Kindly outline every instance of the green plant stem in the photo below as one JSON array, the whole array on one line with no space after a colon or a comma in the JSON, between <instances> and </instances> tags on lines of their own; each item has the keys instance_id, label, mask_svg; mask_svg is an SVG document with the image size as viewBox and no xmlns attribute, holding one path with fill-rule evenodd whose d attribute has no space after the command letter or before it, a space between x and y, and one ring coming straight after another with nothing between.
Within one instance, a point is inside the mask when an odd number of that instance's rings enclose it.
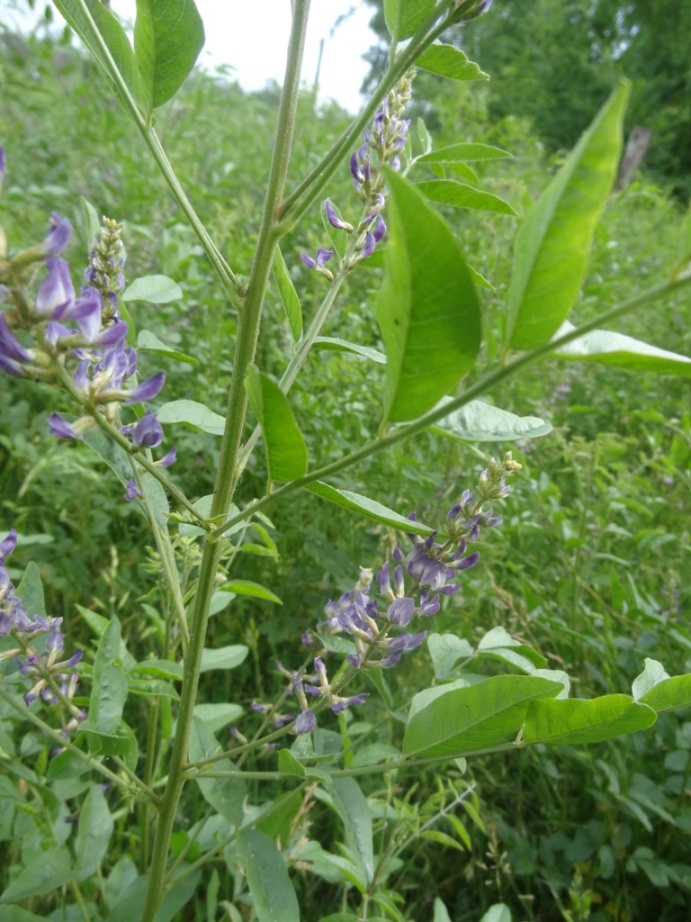
<instances>
[{"instance_id":1,"label":"green plant stem","mask_svg":"<svg viewBox=\"0 0 691 922\"><path fill-rule=\"evenodd\" d=\"M223 257L198 216L186 195L170 163L159 139L149 120L145 118L119 70L108 47L91 15L86 0L77 0L81 12L91 31L91 38L98 48L106 64L105 68L109 77L113 81L122 102L143 138L178 204L186 216L214 268L224 285L231 300L239 307L239 297L236 286L236 276Z\"/></svg>"},{"instance_id":2,"label":"green plant stem","mask_svg":"<svg viewBox=\"0 0 691 922\"><path fill-rule=\"evenodd\" d=\"M211 513L212 517L227 515L233 495L240 444L247 407L247 399L244 384L247 370L254 359L264 299L278 236L275 227L275 216L283 191L291 152L302 60L310 0L295 0L283 91L279 112L274 151L255 257L243 309L238 317L238 331L225 427ZM210 608L220 556L220 544L207 542L203 551L191 630L190 644L185 663L177 726L156 834L149 874L149 884L141 922L153 922L163 897L166 867L175 816L184 784L189 742Z\"/></svg>"},{"instance_id":3,"label":"green plant stem","mask_svg":"<svg viewBox=\"0 0 691 922\"><path fill-rule=\"evenodd\" d=\"M460 396L434 409L411 423L399 426L381 438L368 442L359 449L327 465L276 489L270 494L249 504L240 512L219 525L209 536L210 541L215 542L234 525L286 495L339 472L411 436L418 434L498 385L524 368L537 362L564 346L598 327L670 294L687 284L691 283L691 275L660 284L589 321L576 329L529 352L523 354L501 367L483 376Z\"/></svg>"}]
</instances>

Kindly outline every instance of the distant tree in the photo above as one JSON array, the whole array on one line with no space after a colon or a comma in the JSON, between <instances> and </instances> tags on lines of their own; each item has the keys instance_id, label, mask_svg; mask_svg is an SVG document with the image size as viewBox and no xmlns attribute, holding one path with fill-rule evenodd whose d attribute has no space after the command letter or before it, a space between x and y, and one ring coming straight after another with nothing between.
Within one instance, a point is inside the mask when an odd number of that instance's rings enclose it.
<instances>
[{"instance_id":1,"label":"distant tree","mask_svg":"<svg viewBox=\"0 0 691 922\"><path fill-rule=\"evenodd\" d=\"M688 48L691 31L691 2L684 0L519 0L510 2L495 0L490 12L467 28L453 28L444 39L460 46L492 75L490 115L497 119L512 114L531 118L536 133L550 149L571 148L621 75L634 81L627 125L640 124L654 132L645 167L683 196L691 195L691 55ZM386 34L381 0L366 0L375 10L371 27L380 35ZM381 65L381 49L374 48L368 56L374 73Z\"/></svg>"}]
</instances>

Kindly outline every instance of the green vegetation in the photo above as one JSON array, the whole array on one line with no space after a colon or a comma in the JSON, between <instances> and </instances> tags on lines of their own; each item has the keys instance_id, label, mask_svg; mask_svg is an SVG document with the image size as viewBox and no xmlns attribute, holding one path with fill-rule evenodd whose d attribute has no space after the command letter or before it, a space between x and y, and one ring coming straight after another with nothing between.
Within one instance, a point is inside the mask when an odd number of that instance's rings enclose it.
<instances>
[{"instance_id":1,"label":"green vegetation","mask_svg":"<svg viewBox=\"0 0 691 922\"><path fill-rule=\"evenodd\" d=\"M257 749L233 758L247 778L207 777L185 787L171 844L175 873L159 919L303 922L447 921L616 922L687 922L691 902L690 809L691 716L666 699L638 723L647 695L661 694L655 660L673 677L691 673L691 492L691 410L688 377L656 356L594 364L573 353L502 380L484 397L507 412L552 423L548 437L489 442L456 439L434 426L334 474L327 487L291 492L229 530L213 599L200 680L201 711L190 742L190 760L210 759L234 722L249 739L260 725L250 702L273 701L286 686L275 660L292 667L309 656L299 637L323 618L324 603L353 588L360 568L382 564L401 534L350 494L360 494L433 526L494 457L510 450L521 466L502 505L503 523L481 536L481 559L436 616L427 643L407 653L395 671L373 670L358 690L372 692L366 708L321 718L314 748ZM471 389L508 349L540 347L562 325L558 305L536 333L513 270L516 233L623 71L634 78L629 120L656 113L649 169L609 200L598 223L591 179L572 180L594 217L585 279L568 318L578 326L667 281L689 258L689 220L680 204L689 168L689 122L677 91L688 10L681 1L666 18L658 4L566 3L544 1L519 16L509 4L470 26L463 47L492 77L491 89L420 74L411 111L433 129L434 152L461 142L485 146L476 159L432 160L421 123L411 130L416 181L447 182L426 191L454 232L440 258L452 267L461 247L472 269L453 281L465 294L464 338L453 346ZM75 231L68 253L73 268L86 264L96 212L123 222L127 282L161 273L181 287L182 298L150 290L125 302L140 344L140 379L166 369L166 406L160 417L179 452L171 477L207 518L221 451L218 416L225 408L239 317L200 242L94 62L63 39L0 34L0 139L7 159L0 223L15 252L42 240L52 210L69 218ZM13 580L36 562L49 613L63 618L70 649L84 648L83 680L126 672L141 684L122 706L143 754L128 746L98 757L121 781L138 768L158 797L171 760L182 648L166 646L176 614L161 552L138 503L123 504L121 484L86 446L49 437L45 417L74 409L44 383L0 378L0 541L11 525L22 537L8 567ZM285 236L273 271L248 390L253 416L266 430L266 453L249 455L228 518L265 494L267 480L288 481L341 458L375 437L381 419L409 423L457 386L431 356L423 356L424 383L410 371L411 355L391 331L411 289L434 285L433 272L405 236L412 223L434 237L437 218L420 194L392 172L386 219L397 248L346 275L339 302L287 399L276 384L294 353L300 325L287 307L298 290L306 329L318 311L328 283L299 260L326 243L318 204ZM57 741L17 717L5 697L0 703L0 840L7 919L132 919L143 903L153 827L135 786L101 791L79 760L50 756ZM221 74L193 73L170 104L156 113L156 130L198 216L243 283L250 277L273 148L279 93L247 94ZM403 728L407 706L421 689L454 681L486 702L483 680L532 697L521 750L462 758L452 735L439 739L428 715L454 721L455 698L419 711ZM560 706L577 703L552 697L557 673L571 677L571 699L626 695L645 668L635 700L605 719L649 728L587 746L574 732L569 746L548 745ZM351 123L346 113L300 94L287 190L293 189ZM688 287L613 323L618 331L682 356L691 355ZM172 519L171 534L184 609L193 597L202 553L194 522ZM355 206L345 156L321 197ZM398 773L384 764L399 757L401 752L454 758ZM488 196L480 207L454 207L447 194L450 180ZM340 745L357 778L320 770ZM559 260L578 261L577 231L566 221ZM61 856L77 817L72 847L84 875L75 883ZM418 337L425 337L431 313L420 316L404 314ZM377 898L356 904L361 869ZM602 68L594 72L574 38L582 34ZM245 816L254 821L230 844L223 839ZM32 890L26 879L39 870L50 886ZM157 754L145 748L147 731L161 736ZM651 50L652 34L664 36L665 55ZM610 110L625 106L621 89ZM228 757L213 767L235 770Z\"/></svg>"}]
</instances>

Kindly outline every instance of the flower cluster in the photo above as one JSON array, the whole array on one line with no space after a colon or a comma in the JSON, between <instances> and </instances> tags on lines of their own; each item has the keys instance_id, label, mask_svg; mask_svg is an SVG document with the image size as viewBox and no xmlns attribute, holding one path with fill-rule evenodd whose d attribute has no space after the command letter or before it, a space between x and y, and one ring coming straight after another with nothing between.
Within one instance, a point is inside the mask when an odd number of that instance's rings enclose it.
<instances>
[{"instance_id":1,"label":"flower cluster","mask_svg":"<svg viewBox=\"0 0 691 922\"><path fill-rule=\"evenodd\" d=\"M0 661L15 659L20 674L32 680L32 688L23 696L27 706L40 697L43 702L50 704L61 702L67 709L69 719L63 730L64 736L74 729L87 715L72 703L79 677L72 671L84 654L80 649L67 659L59 659L64 647L64 636L61 631L62 618L51 618L40 615L30 617L13 584L4 563L17 544L17 533L12 529L0 543L0 638L12 637L19 645L0 652ZM39 652L33 643L44 637L43 649Z\"/></svg>"},{"instance_id":2,"label":"flower cluster","mask_svg":"<svg viewBox=\"0 0 691 922\"><path fill-rule=\"evenodd\" d=\"M487 504L503 499L510 493L506 478L521 467L508 452L500 461L493 459L481 474L475 491L465 490L459 501L448 511L443 541L436 531L423 538L416 534L408 535L413 547L406 553L398 544L393 554L393 563L385 562L374 579L372 570L362 568L358 583L335 601L329 601L325 607L326 618L317 627L328 633L347 633L354 644L354 651L347 656L347 662L355 670L374 668L391 668L399 662L404 653L419 647L427 637L427 630L413 632L406 630L414 619L432 616L439 611L441 596L451 596L460 589L460 574L478 563L479 552L467 553L468 543L478 540L482 529L498 526L501 520ZM315 724L315 713L308 707L304 692L322 698L335 714L351 705L363 703L368 695L360 694L345 699L338 694L353 673L341 682L329 683L322 657L318 656L313 661L318 684L304 684L300 675L288 673L301 705L301 713L294 728L297 733L308 733ZM373 581L378 592L373 591Z\"/></svg>"},{"instance_id":3,"label":"flower cluster","mask_svg":"<svg viewBox=\"0 0 691 922\"><path fill-rule=\"evenodd\" d=\"M359 261L372 255L376 246L383 238L387 229L382 214L385 204L386 185L380 167L385 164L398 171L401 167L400 154L406 146L410 121L400 118L410 98L414 71L404 76L389 94L375 114L371 127L364 130L363 143L352 155L348 163L355 190L364 206L363 215L356 226L344 220L332 202L328 199L324 204L325 218L333 228L343 231L351 236L351 244L344 258L344 268L351 268ZM301 260L307 267L318 271L331 281L334 277L327 264L334 256L334 249L319 248L316 258L305 253L301 254Z\"/></svg>"},{"instance_id":4,"label":"flower cluster","mask_svg":"<svg viewBox=\"0 0 691 922\"><path fill-rule=\"evenodd\" d=\"M71 226L65 218L53 213L48 233L41 244L19 253L1 267L2 298L11 304L10 309L0 314L0 368L11 376L26 376L49 382L59 381L79 401L83 415L71 423L55 412L48 419L49 433L60 439L81 439L84 433L97 425L95 417L97 410L131 442L131 452L157 447L163 440L163 430L155 415L149 410L135 423L120 426L121 405L140 405L156 397L165 383L165 374L161 370L141 383L136 384L137 356L135 349L127 344L128 323L120 319L117 299L124 286L124 262L120 224L104 217L100 236L91 249L83 287L78 297L72 283L69 264L60 255L71 237ZM24 291L23 274L27 267L44 258L47 271L34 300L30 300ZM125 497L128 501L142 494L133 479L128 485ZM158 464L166 468L176 460L174 447ZM21 342L15 333L21 331L32 340L31 344Z\"/></svg>"}]
</instances>

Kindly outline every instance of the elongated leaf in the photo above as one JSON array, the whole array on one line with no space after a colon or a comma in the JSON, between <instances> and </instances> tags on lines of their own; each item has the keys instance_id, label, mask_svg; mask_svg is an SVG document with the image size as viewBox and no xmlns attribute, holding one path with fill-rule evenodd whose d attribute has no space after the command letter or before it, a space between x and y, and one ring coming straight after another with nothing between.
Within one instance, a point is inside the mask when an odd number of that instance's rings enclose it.
<instances>
[{"instance_id":1,"label":"elongated leaf","mask_svg":"<svg viewBox=\"0 0 691 922\"><path fill-rule=\"evenodd\" d=\"M286 396L273 381L254 366L250 366L245 383L248 398L253 411L259 422L263 433L270 480L286 482L300 478L307 472L308 464L307 448Z\"/></svg>"},{"instance_id":2,"label":"elongated leaf","mask_svg":"<svg viewBox=\"0 0 691 922\"><path fill-rule=\"evenodd\" d=\"M187 355L174 348L169 347L151 332L147 330L141 330L137 337L137 350L161 354L165 355L173 360L192 365L199 365L198 359Z\"/></svg>"},{"instance_id":3,"label":"elongated leaf","mask_svg":"<svg viewBox=\"0 0 691 922\"><path fill-rule=\"evenodd\" d=\"M202 872L198 871L187 875L167 891L155 916L155 922L171 922L182 917L179 914L184 905L191 900L197 891ZM117 900L107 918L107 922L130 922L141 917L141 913L146 897L149 881L147 877L141 876L130 882L118 896Z\"/></svg>"},{"instance_id":4,"label":"elongated leaf","mask_svg":"<svg viewBox=\"0 0 691 922\"><path fill-rule=\"evenodd\" d=\"M372 816L367 800L354 778L345 777L332 779L329 788L335 807L345 826L347 843L360 859L367 881L371 883L374 872L374 857L372 831Z\"/></svg>"},{"instance_id":5,"label":"elongated leaf","mask_svg":"<svg viewBox=\"0 0 691 922\"><path fill-rule=\"evenodd\" d=\"M378 350L371 347L363 346L337 338L325 337L316 337L314 346L317 348L351 353L371 360L380 364L386 364L386 356Z\"/></svg>"},{"instance_id":6,"label":"elongated leaf","mask_svg":"<svg viewBox=\"0 0 691 922\"><path fill-rule=\"evenodd\" d=\"M72 878L74 873L71 867L70 858L67 848L56 846L35 856L9 885L0 898L0 903L10 903L41 895L60 888Z\"/></svg>"},{"instance_id":7,"label":"elongated leaf","mask_svg":"<svg viewBox=\"0 0 691 922\"><path fill-rule=\"evenodd\" d=\"M416 184L416 188L429 199L436 202L457 207L489 211L511 215L516 215L515 211L507 202L495 195L475 188L469 185L449 180L438 179L425 181Z\"/></svg>"},{"instance_id":8,"label":"elongated leaf","mask_svg":"<svg viewBox=\"0 0 691 922\"><path fill-rule=\"evenodd\" d=\"M450 758L491 747L505 741L518 732L525 718L531 699L555 696L563 687L560 683L530 676L495 676L470 686L455 689L437 697L427 706L413 712L406 729L403 746L404 754L424 754L429 757L446 756Z\"/></svg>"},{"instance_id":9,"label":"elongated leaf","mask_svg":"<svg viewBox=\"0 0 691 922\"><path fill-rule=\"evenodd\" d=\"M437 897L434 902L434 916L432 922L451 922L451 918L445 905L441 899Z\"/></svg>"},{"instance_id":10,"label":"elongated leaf","mask_svg":"<svg viewBox=\"0 0 691 922\"><path fill-rule=\"evenodd\" d=\"M152 108L157 108L173 97L192 70L204 43L204 30L202 21L193 0L137 0L137 14L134 33L135 56Z\"/></svg>"},{"instance_id":11,"label":"elongated leaf","mask_svg":"<svg viewBox=\"0 0 691 922\"><path fill-rule=\"evenodd\" d=\"M243 663L249 652L248 647L244 645L233 645L215 649L204 649L202 655L201 672L205 672L215 670L230 670L236 668Z\"/></svg>"},{"instance_id":12,"label":"elongated leaf","mask_svg":"<svg viewBox=\"0 0 691 922\"><path fill-rule=\"evenodd\" d=\"M288 874L285 863L273 840L264 833L256 829L242 831L238 839L238 847L243 863L258 922L300 922L300 913L296 895Z\"/></svg>"},{"instance_id":13,"label":"elongated leaf","mask_svg":"<svg viewBox=\"0 0 691 922\"><path fill-rule=\"evenodd\" d=\"M27 613L30 617L37 615L46 616L44 592L39 569L34 561L30 561L25 570L21 580L17 588L17 594L26 609Z\"/></svg>"},{"instance_id":14,"label":"elongated leaf","mask_svg":"<svg viewBox=\"0 0 691 922\"><path fill-rule=\"evenodd\" d=\"M194 709L194 715L204 723L209 733L213 734L237 720L242 715L243 711L242 706L231 703L205 703L196 705Z\"/></svg>"},{"instance_id":15,"label":"elongated leaf","mask_svg":"<svg viewBox=\"0 0 691 922\"><path fill-rule=\"evenodd\" d=\"M294 341L298 341L302 335L302 312L299 298L295 289L283 256L278 246L274 255L273 273L279 292L281 300L291 331Z\"/></svg>"},{"instance_id":16,"label":"elongated leaf","mask_svg":"<svg viewBox=\"0 0 691 922\"><path fill-rule=\"evenodd\" d=\"M558 349L555 353L559 358L576 361L584 361L620 367L625 369L691 377L691 358L665 350L620 333L603 330L594 330ZM568 334L576 328L568 321L564 321L554 338Z\"/></svg>"},{"instance_id":17,"label":"elongated leaf","mask_svg":"<svg viewBox=\"0 0 691 922\"><path fill-rule=\"evenodd\" d=\"M507 340L509 345L521 349L533 348L548 341L566 318L574 303L583 281L594 230L612 188L617 171L622 141L622 122L628 95L628 85L622 84L611 96L520 229L516 241L508 308Z\"/></svg>"},{"instance_id":18,"label":"elongated leaf","mask_svg":"<svg viewBox=\"0 0 691 922\"><path fill-rule=\"evenodd\" d=\"M234 826L239 826L243 817L243 802L246 795L246 788L242 779L219 778L204 778L203 773L195 778L204 799L223 817ZM220 746L201 718L194 716L190 739L189 758L191 762L200 761L215 755L221 751ZM217 771L232 771L234 767L230 759L226 758L212 764Z\"/></svg>"},{"instance_id":19,"label":"elongated leaf","mask_svg":"<svg viewBox=\"0 0 691 922\"><path fill-rule=\"evenodd\" d=\"M245 595L266 600L278 604L283 604L280 598L268 589L260 584L247 580L232 580L223 586L224 591L240 595Z\"/></svg>"},{"instance_id":20,"label":"elongated leaf","mask_svg":"<svg viewBox=\"0 0 691 922\"><path fill-rule=\"evenodd\" d=\"M552 424L532 416L522 417L488 404L481 400L470 401L470 402L439 422L432 430L463 441L509 441L519 439L542 437L552 431ZM452 398L443 398L446 402Z\"/></svg>"},{"instance_id":21,"label":"elongated leaf","mask_svg":"<svg viewBox=\"0 0 691 922\"><path fill-rule=\"evenodd\" d=\"M384 421L401 422L417 418L433 407L472 367L480 350L481 334L480 305L461 251L448 225L425 201L418 191L394 172L387 170L389 188L390 241L385 251L386 272L377 311L377 318L386 345L387 361L387 380Z\"/></svg>"},{"instance_id":22,"label":"elongated leaf","mask_svg":"<svg viewBox=\"0 0 691 922\"><path fill-rule=\"evenodd\" d=\"M418 158L417 163L456 163L460 162L503 159L513 156L509 153L500 148L479 143L458 143L431 151Z\"/></svg>"},{"instance_id":23,"label":"elongated leaf","mask_svg":"<svg viewBox=\"0 0 691 922\"><path fill-rule=\"evenodd\" d=\"M164 275L152 275L138 278L125 289L120 297L126 302L141 301L160 304L180 300L183 296L182 290L178 284Z\"/></svg>"},{"instance_id":24,"label":"elongated leaf","mask_svg":"<svg viewBox=\"0 0 691 922\"><path fill-rule=\"evenodd\" d=\"M503 903L493 904L483 916L480 922L512 922L512 915L509 907Z\"/></svg>"},{"instance_id":25,"label":"elongated leaf","mask_svg":"<svg viewBox=\"0 0 691 922\"><path fill-rule=\"evenodd\" d=\"M523 743L544 743L578 745L593 743L627 734L650 727L658 717L653 708L633 701L630 696L615 694L589 700L575 699L565 699L546 701L534 701L530 703L523 731Z\"/></svg>"},{"instance_id":26,"label":"elongated leaf","mask_svg":"<svg viewBox=\"0 0 691 922\"><path fill-rule=\"evenodd\" d=\"M119 663L121 644L121 632L119 619L112 617L100 641L94 663L92 691L89 706L87 719L80 727L81 731L90 730L109 736L115 735L122 716L122 712L127 696L127 680L124 670Z\"/></svg>"},{"instance_id":27,"label":"elongated leaf","mask_svg":"<svg viewBox=\"0 0 691 922\"><path fill-rule=\"evenodd\" d=\"M644 704L653 709L658 713L669 710L689 707L691 703L691 675L687 674L667 678L656 685L639 699L639 703Z\"/></svg>"},{"instance_id":28,"label":"elongated leaf","mask_svg":"<svg viewBox=\"0 0 691 922\"><path fill-rule=\"evenodd\" d=\"M485 80L489 79L489 75L483 72L477 64L469 60L463 52L452 45L435 43L425 50L416 62L416 66L433 73L459 81L471 81L481 79Z\"/></svg>"},{"instance_id":29,"label":"elongated leaf","mask_svg":"<svg viewBox=\"0 0 691 922\"><path fill-rule=\"evenodd\" d=\"M386 25L393 39L396 41L411 37L423 23L435 6L435 0L384 0L384 10Z\"/></svg>"},{"instance_id":30,"label":"elongated leaf","mask_svg":"<svg viewBox=\"0 0 691 922\"><path fill-rule=\"evenodd\" d=\"M134 676L150 676L155 678L166 679L176 681L181 681L183 677L183 668L182 664L166 660L150 659L137 664L134 668L130 670L130 674Z\"/></svg>"},{"instance_id":31,"label":"elongated leaf","mask_svg":"<svg viewBox=\"0 0 691 922\"><path fill-rule=\"evenodd\" d=\"M89 13L129 91L143 112L148 110L147 93L136 62L134 52L125 31L108 7L99 0L83 0ZM78 0L55 0L55 5L68 24L83 41L96 61L108 77L112 79L111 69L106 57L101 49L88 17L84 13Z\"/></svg>"},{"instance_id":32,"label":"elongated leaf","mask_svg":"<svg viewBox=\"0 0 691 922\"><path fill-rule=\"evenodd\" d=\"M89 791L80 810L75 846L76 863L75 876L80 880L84 880L94 874L101 863L107 852L108 844L114 828L114 824L105 797L98 786L94 786Z\"/></svg>"},{"instance_id":33,"label":"elongated leaf","mask_svg":"<svg viewBox=\"0 0 691 922\"><path fill-rule=\"evenodd\" d=\"M431 534L434 529L417 521L413 521L373 500L354 492L339 490L321 481L318 481L307 486L306 490L330 502L397 529L410 533L425 535Z\"/></svg>"},{"instance_id":34,"label":"elongated leaf","mask_svg":"<svg viewBox=\"0 0 691 922\"><path fill-rule=\"evenodd\" d=\"M166 403L157 410L157 419L164 424L183 423L200 430L215 435L222 435L225 427L225 419L201 403L185 399L181 399Z\"/></svg>"}]
</instances>

